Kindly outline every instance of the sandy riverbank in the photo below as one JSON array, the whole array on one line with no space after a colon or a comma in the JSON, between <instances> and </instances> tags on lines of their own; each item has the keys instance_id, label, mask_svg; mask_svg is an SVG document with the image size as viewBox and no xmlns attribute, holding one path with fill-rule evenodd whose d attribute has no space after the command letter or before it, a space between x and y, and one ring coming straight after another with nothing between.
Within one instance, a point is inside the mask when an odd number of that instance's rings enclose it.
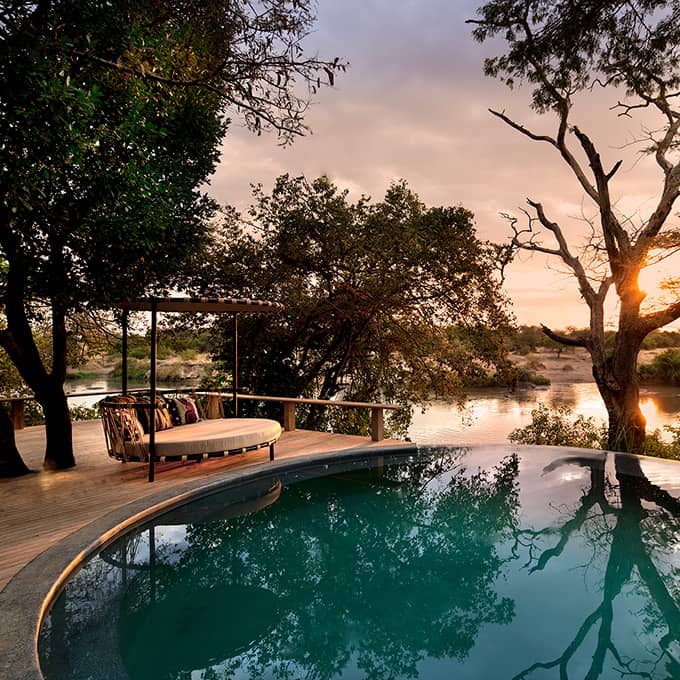
<instances>
[{"instance_id":1,"label":"sandy riverbank","mask_svg":"<svg viewBox=\"0 0 680 680\"><path fill-rule=\"evenodd\" d=\"M570 348L565 350L559 355L553 350L540 348L535 352L524 356L520 355L511 355L511 359L519 365L527 366L532 370L549 378L553 384L593 382L591 362L587 350L580 348ZM641 350L639 360L640 364L651 362L654 356L664 351L665 349Z\"/></svg>"}]
</instances>

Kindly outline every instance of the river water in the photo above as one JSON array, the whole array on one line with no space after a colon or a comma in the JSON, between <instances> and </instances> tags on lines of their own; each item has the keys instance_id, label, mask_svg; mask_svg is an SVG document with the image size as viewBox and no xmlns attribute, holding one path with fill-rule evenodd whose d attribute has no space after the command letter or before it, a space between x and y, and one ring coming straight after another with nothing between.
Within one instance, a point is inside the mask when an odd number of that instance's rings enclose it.
<instances>
[{"instance_id":1,"label":"river water","mask_svg":"<svg viewBox=\"0 0 680 680\"><path fill-rule=\"evenodd\" d=\"M531 421L531 412L541 401L549 406L568 406L573 412L605 422L606 412L595 383L577 383L573 384L554 384L546 389L522 390L512 394L502 389L488 388L471 392L464 411L451 405L435 401L425 413L416 408L409 432L410 438L416 442L426 444L438 443L471 444L507 443L507 436L513 429L524 426ZM666 425L680 425L680 387L655 387L641 390L641 407L648 423L648 432Z\"/></svg>"},{"instance_id":2,"label":"river water","mask_svg":"<svg viewBox=\"0 0 680 680\"><path fill-rule=\"evenodd\" d=\"M423 414L420 408L415 408L412 423L408 433L411 440L421 444L486 444L507 443L507 436L512 430L525 425L531 421L531 412L541 401L549 406L568 406L575 413L605 421L606 413L595 383L556 383L547 388L528 389L510 393L507 389L487 388L471 391L464 409L441 402L433 402ZM651 387L642 390L641 405L648 422L648 432L667 425L680 426L680 387ZM99 379L84 381L73 381L66 387L70 393L107 390L115 393L121 389L119 383ZM72 397L68 403L75 404L93 405L100 397L84 397ZM130 389L147 387L143 384L130 384Z\"/></svg>"}]
</instances>

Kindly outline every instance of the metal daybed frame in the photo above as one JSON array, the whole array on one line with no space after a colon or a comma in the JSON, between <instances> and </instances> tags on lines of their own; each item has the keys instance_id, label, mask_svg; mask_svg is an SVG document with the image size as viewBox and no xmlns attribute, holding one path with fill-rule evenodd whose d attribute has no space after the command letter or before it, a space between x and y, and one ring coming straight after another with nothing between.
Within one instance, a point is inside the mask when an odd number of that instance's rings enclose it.
<instances>
[{"instance_id":1,"label":"metal daybed frame","mask_svg":"<svg viewBox=\"0 0 680 680\"><path fill-rule=\"evenodd\" d=\"M148 460L148 481L153 482L155 474L155 463L176 460L197 460L260 448L269 446L271 460L274 454L273 448L281 433L281 426L275 421L263 419L241 419L245 421L259 421L260 428L245 432L235 422L238 417L238 327L237 314L242 313L271 313L281 311L284 307L278 303L244 298L190 297L150 297L150 298L119 302L116 306L123 310L122 321L123 340L122 345L122 395L128 394L127 375L127 352L128 316L130 311L151 311L151 346L150 403L144 407L149 409L149 433L143 437L130 433L128 441L120 428L112 427L116 409L131 409L131 404L116 404L112 399L110 411L105 404L103 410L103 419L109 455L122 460ZM174 428L159 432L155 431L157 356L157 343L158 337L157 318L159 312L190 313L231 313L233 318L233 366L232 395L234 407L234 418L225 420L225 432L212 432L213 437L205 437L205 432L199 434L200 423L178 426L177 430L186 430L187 436L193 431L193 438L178 442L174 436L163 434L173 432ZM193 442L197 450L189 452L188 449ZM185 445L180 452L176 451L178 443Z\"/></svg>"}]
</instances>

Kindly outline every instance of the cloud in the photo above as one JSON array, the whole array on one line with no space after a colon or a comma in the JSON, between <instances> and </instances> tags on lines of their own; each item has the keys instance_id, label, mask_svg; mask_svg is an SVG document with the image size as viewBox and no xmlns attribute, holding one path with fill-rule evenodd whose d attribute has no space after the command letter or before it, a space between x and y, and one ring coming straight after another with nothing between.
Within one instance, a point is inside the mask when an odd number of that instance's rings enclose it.
<instances>
[{"instance_id":1,"label":"cloud","mask_svg":"<svg viewBox=\"0 0 680 680\"><path fill-rule=\"evenodd\" d=\"M580 214L595 215L595 209L553 147L528 140L488 113L487 108L503 110L520 122L544 134L555 134L556 121L551 115L539 116L530 110L528 90L510 91L499 82L482 75L483 58L501 47L475 44L464 19L474 16L477 2L434 0L425 3L418 0L322 0L317 26L308 41L311 52L348 58L352 65L334 89L322 90L306 118L314 134L296 141L291 148L279 148L273 135L256 136L235 125L225 139L222 158L209 191L219 201L243 209L248 205L252 181L271 186L275 177L285 172L312 178L324 173L354 193L382 197L390 182L403 177L428 205L463 205L474 212L481 237L504 241L510 232L499 212L518 213L528 197L542 202L551 218L567 226L575 244L579 243L588 229ZM621 93L585 94L577 100L574 119L597 143L607 168L621 158L626 159L613 184L619 207L624 214L645 216L652 210L661 186L660 173L651 158L640 160L635 149L624 144L641 135L641 123L624 118L609 110ZM573 286L561 286L538 258L518 267L517 282L528 275L534 288L555 293L534 294L522 285L509 284L521 322L549 308L560 307L565 323L583 324L583 310ZM583 155L575 153L588 169Z\"/></svg>"}]
</instances>

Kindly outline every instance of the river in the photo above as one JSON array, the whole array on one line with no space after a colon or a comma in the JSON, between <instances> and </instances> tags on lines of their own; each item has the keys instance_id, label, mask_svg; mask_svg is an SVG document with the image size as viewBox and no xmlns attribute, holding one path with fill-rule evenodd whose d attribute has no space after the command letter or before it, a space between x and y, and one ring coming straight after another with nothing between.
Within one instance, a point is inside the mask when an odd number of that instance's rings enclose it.
<instances>
[{"instance_id":1,"label":"river","mask_svg":"<svg viewBox=\"0 0 680 680\"><path fill-rule=\"evenodd\" d=\"M470 392L465 409L461 411L457 406L434 401L424 413L416 407L409 433L410 440L424 444L446 443L451 444L481 444L506 443L508 434L514 429L528 424L531 419L531 412L541 401L550 406L567 406L577 413L603 421L607 418L604 406L594 383L555 383L548 388L521 390L511 395L507 389L485 388ZM648 432L666 425L680 425L680 387L655 387L642 390L641 405L648 422ZM67 387L69 393L106 390L117 392L120 388L119 383L100 379L81 381L71 381ZM68 401L72 404L93 405L100 397L73 397ZM147 383L131 384L129 388L146 387Z\"/></svg>"},{"instance_id":2,"label":"river","mask_svg":"<svg viewBox=\"0 0 680 680\"><path fill-rule=\"evenodd\" d=\"M464 411L442 402L434 402L424 414L416 408L409 432L410 438L417 443L484 444L507 442L507 436L514 429L528 424L531 420L531 412L541 401L550 406L569 406L575 413L605 421L606 412L595 383L578 383L572 384L556 383L545 389L524 390L511 394L506 390L488 388L471 392ZM655 387L641 390L641 407L648 422L648 432L666 425L680 425L680 387Z\"/></svg>"}]
</instances>

